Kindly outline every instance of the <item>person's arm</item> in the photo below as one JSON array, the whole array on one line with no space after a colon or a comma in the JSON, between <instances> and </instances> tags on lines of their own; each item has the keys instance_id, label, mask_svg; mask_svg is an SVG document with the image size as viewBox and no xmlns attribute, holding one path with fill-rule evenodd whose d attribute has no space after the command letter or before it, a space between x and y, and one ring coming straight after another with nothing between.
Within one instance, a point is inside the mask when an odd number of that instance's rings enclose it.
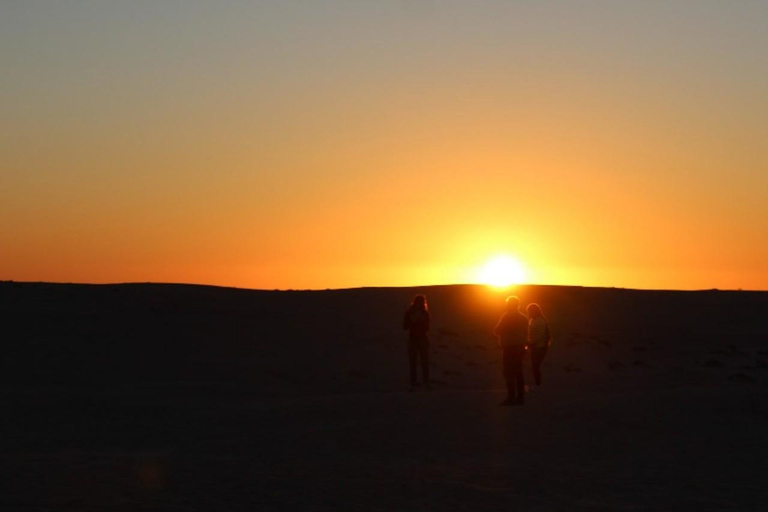
<instances>
[{"instance_id":1,"label":"person's arm","mask_svg":"<svg viewBox=\"0 0 768 512\"><path fill-rule=\"evenodd\" d=\"M529 320L527 330L527 343L529 346L533 344L535 333L535 328L533 320Z\"/></svg>"},{"instance_id":2,"label":"person's arm","mask_svg":"<svg viewBox=\"0 0 768 512\"><path fill-rule=\"evenodd\" d=\"M540 317L530 323L529 330L529 340L531 344L535 344L537 346L542 345L546 345L547 341L547 333L546 335L547 328L545 320Z\"/></svg>"}]
</instances>

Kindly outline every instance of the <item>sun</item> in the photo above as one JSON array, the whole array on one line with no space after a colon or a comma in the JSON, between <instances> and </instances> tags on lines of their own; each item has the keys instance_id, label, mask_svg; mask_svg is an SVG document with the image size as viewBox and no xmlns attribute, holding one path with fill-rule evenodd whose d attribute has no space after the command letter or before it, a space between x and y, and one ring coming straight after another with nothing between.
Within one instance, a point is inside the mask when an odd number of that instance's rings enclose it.
<instances>
[{"instance_id":1,"label":"sun","mask_svg":"<svg viewBox=\"0 0 768 512\"><path fill-rule=\"evenodd\" d=\"M523 266L518 260L508 256L496 256L487 262L480 270L478 274L479 282L497 287L506 287L524 282L526 278L526 272Z\"/></svg>"}]
</instances>

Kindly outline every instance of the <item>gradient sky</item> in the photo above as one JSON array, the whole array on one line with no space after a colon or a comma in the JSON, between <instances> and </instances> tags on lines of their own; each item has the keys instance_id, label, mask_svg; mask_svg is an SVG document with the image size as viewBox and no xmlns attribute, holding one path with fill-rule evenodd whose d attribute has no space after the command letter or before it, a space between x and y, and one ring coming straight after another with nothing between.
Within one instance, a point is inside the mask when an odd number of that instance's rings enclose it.
<instances>
[{"instance_id":1,"label":"gradient sky","mask_svg":"<svg viewBox=\"0 0 768 512\"><path fill-rule=\"evenodd\" d=\"M478 268L493 255L508 254L522 262L531 283L678 289L768 289L768 2L754 1L306 1L240 2L180 0L116 1L3 1L0 15L0 279L102 283L140 281L201 283L254 288L329 288L471 282Z\"/></svg>"}]
</instances>

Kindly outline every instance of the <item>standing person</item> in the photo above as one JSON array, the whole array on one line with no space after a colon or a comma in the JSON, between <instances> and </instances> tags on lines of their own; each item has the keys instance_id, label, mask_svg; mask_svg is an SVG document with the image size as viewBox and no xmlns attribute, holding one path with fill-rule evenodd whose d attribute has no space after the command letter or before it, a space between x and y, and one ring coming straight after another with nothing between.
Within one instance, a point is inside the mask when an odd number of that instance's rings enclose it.
<instances>
[{"instance_id":1,"label":"standing person","mask_svg":"<svg viewBox=\"0 0 768 512\"><path fill-rule=\"evenodd\" d=\"M413 299L411 305L404 314L403 323L403 328L409 330L408 347L410 374L410 380L411 390L418 386L417 365L417 360L420 360L422 372L422 377L426 388L430 390L429 367L429 342L427 334L430 327L430 315L425 295L416 295Z\"/></svg>"},{"instance_id":2,"label":"standing person","mask_svg":"<svg viewBox=\"0 0 768 512\"><path fill-rule=\"evenodd\" d=\"M509 296L506 300L506 311L501 317L494 331L503 350L503 372L507 385L508 396L500 405L524 405L525 386L523 372L523 360L526 350L528 319L519 311L520 303L516 296Z\"/></svg>"},{"instance_id":3,"label":"standing person","mask_svg":"<svg viewBox=\"0 0 768 512\"><path fill-rule=\"evenodd\" d=\"M527 310L529 318L527 339L530 350L534 379L537 386L541 386L542 379L541 372L541 366L550 344L551 344L551 338L549 326L547 321L543 314L539 305L535 303L532 303L527 306Z\"/></svg>"}]
</instances>

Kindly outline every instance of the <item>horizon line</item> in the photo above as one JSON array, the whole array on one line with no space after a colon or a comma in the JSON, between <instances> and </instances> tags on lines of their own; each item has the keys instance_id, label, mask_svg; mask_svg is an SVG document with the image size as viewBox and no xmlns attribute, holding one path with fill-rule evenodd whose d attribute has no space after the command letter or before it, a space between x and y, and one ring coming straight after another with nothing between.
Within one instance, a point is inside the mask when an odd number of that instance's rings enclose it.
<instances>
[{"instance_id":1,"label":"horizon line","mask_svg":"<svg viewBox=\"0 0 768 512\"><path fill-rule=\"evenodd\" d=\"M667 292L748 292L766 293L768 290L753 289L709 288L684 289L664 288L637 288L617 286L595 286L568 284L551 284L521 283L502 287L481 283L424 284L420 285L367 285L332 288L253 288L204 283L182 282L143 281L111 282L100 283L61 281L22 281L11 279L2 279L0 284L21 284L91 286L126 286L145 285L201 287L264 292L312 292L335 291L346 291L368 289L407 289L474 286L494 289L500 292L518 287L529 287L574 288L624 290L630 291Z\"/></svg>"}]
</instances>

